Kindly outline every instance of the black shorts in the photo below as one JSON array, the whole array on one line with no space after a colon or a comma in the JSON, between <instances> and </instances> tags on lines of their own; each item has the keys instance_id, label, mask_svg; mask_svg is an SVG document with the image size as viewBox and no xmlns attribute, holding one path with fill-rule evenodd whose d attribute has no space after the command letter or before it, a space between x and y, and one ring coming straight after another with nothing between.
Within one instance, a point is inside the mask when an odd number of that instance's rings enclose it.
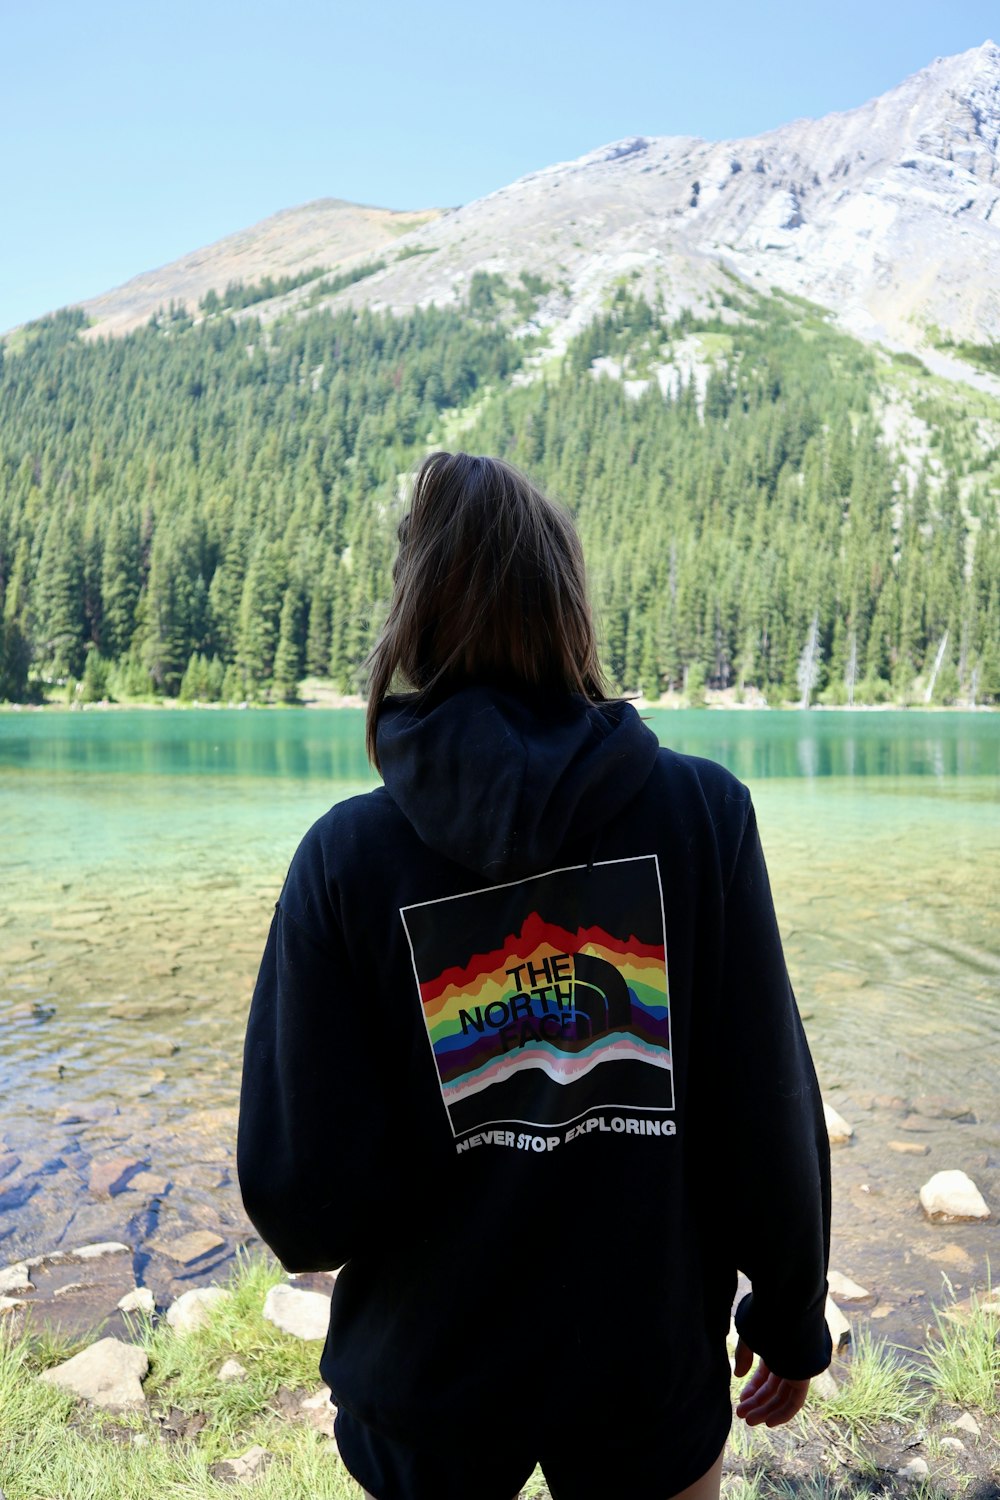
<instances>
[{"instance_id":1,"label":"black shorts","mask_svg":"<svg viewBox=\"0 0 1000 1500\"><path fill-rule=\"evenodd\" d=\"M728 1394L725 1405L706 1406L696 1432L689 1421L669 1430L623 1433L620 1418L604 1427L590 1422L574 1430L571 1421L533 1446L517 1451L491 1440L485 1432L474 1447L445 1446L423 1450L383 1437L341 1407L334 1426L340 1454L351 1475L377 1500L513 1500L539 1462L554 1500L666 1500L697 1480L712 1467L723 1448L732 1421Z\"/></svg>"}]
</instances>

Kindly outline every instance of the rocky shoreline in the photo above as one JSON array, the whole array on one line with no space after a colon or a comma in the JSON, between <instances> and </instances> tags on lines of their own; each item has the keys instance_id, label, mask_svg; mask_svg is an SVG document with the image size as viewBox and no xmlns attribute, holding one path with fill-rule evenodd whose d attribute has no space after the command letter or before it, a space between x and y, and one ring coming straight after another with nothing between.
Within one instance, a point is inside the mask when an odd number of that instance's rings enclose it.
<instances>
[{"instance_id":1,"label":"rocky shoreline","mask_svg":"<svg viewBox=\"0 0 1000 1500\"><path fill-rule=\"evenodd\" d=\"M17 1300L30 1304L36 1321L76 1337L107 1319L112 1328L121 1322L116 1300L137 1288L149 1292L156 1307L164 1309L187 1289L226 1277L240 1253L260 1247L240 1203L234 1160L237 1111L232 1104L182 1112L172 1121L139 1097L125 1111L109 1100L64 1105L54 1118L63 1142L57 1154L0 1144L0 1258L37 1269L32 1290L20 1299L0 1280L0 1321L14 1311ZM870 1288L861 1307L888 1338L915 1343L945 1278L960 1289L987 1282L992 1236L989 1202L997 1196L997 1163L991 1152L972 1149L961 1101L876 1099L851 1114L852 1123L827 1105L827 1122L833 1153L835 1216L832 1265L841 1276ZM67 1246L110 1243L128 1247L101 1262L101 1278L91 1286ZM38 1256L39 1241L54 1253Z\"/></svg>"},{"instance_id":2,"label":"rocky shoreline","mask_svg":"<svg viewBox=\"0 0 1000 1500\"><path fill-rule=\"evenodd\" d=\"M22 1381L62 1393L57 1442L103 1448L109 1465L121 1445L161 1461L201 1462L207 1497L220 1485L254 1484L284 1474L277 1495L314 1493L296 1467L315 1460L327 1467L330 1500L346 1500L358 1492L337 1457L330 1392L320 1381L317 1368L336 1272L288 1276L262 1256L242 1257L227 1285L201 1284L160 1305L148 1287L136 1285L132 1247L112 1240L29 1258L0 1270L0 1358L22 1350ZM1000 1424L995 1403L973 1410L951 1401L900 1396L913 1377L882 1361L881 1374L896 1385L890 1404L867 1392L873 1355L862 1322L869 1291L834 1271L827 1314L836 1352L833 1368L815 1381L806 1411L793 1425L771 1432L734 1425L725 1462L724 1493L736 1500L769 1500L804 1493L814 1500L870 1493L991 1500L1000 1494ZM16 1441L6 1446L0 1429L0 1495L5 1500L32 1500L51 1491L31 1488L18 1465L23 1449ZM48 1345L48 1360L33 1369L26 1360L32 1337L59 1328L64 1343ZM980 1328L985 1316L991 1341L1000 1341L1000 1299L988 1296L977 1308ZM245 1396L243 1423L220 1421L231 1387ZM548 1493L538 1473L522 1495L544 1500ZM868 1407L851 1404L860 1382ZM277 1366L290 1345L303 1350ZM969 1310L952 1309L947 1316L962 1319Z\"/></svg>"}]
</instances>

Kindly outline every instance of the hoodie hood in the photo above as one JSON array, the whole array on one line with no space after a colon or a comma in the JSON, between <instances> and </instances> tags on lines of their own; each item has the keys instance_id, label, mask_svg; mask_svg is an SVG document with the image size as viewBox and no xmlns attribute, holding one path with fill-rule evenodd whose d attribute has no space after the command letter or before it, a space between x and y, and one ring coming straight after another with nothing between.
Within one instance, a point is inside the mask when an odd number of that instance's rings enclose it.
<instances>
[{"instance_id":1,"label":"hoodie hood","mask_svg":"<svg viewBox=\"0 0 1000 1500\"><path fill-rule=\"evenodd\" d=\"M387 699L378 722L377 747L386 788L425 845L492 881L520 878L544 868L568 842L593 837L636 796L652 771L659 743L628 702L592 703L577 695L547 695L476 686L431 700L418 696Z\"/></svg>"}]
</instances>

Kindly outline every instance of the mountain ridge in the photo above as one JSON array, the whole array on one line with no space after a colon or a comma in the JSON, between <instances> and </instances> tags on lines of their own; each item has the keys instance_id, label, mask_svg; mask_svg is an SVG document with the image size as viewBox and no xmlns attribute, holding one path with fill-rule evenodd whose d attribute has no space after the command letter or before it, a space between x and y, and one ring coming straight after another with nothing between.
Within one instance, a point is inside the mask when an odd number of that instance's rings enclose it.
<instances>
[{"instance_id":1,"label":"mountain ridge","mask_svg":"<svg viewBox=\"0 0 1000 1500\"><path fill-rule=\"evenodd\" d=\"M88 315L96 334L124 334L145 322L160 308L179 301L194 313L202 297L211 289L221 294L231 281L257 281L266 276L292 276L307 270L333 272L379 251L438 214L438 209L401 211L326 197L279 211L258 222L151 270L139 273L120 286L76 304Z\"/></svg>"},{"instance_id":2,"label":"mountain ridge","mask_svg":"<svg viewBox=\"0 0 1000 1500\"><path fill-rule=\"evenodd\" d=\"M81 305L91 321L90 337L126 331L172 300L192 311L208 289L221 293L228 281L300 274L361 266L394 244L402 252L363 280L320 299L318 303L404 310L461 302L477 270L516 279L523 270L550 283L533 319L556 354L601 310L616 282L626 275L672 316L687 307L702 313L726 294L731 272L756 289L773 285L829 308L846 331L918 353L941 374L971 378L968 368L934 346L949 339L980 344L1000 339L1000 49L991 39L963 53L938 58L891 89L848 110L798 120L737 140L710 141L696 136L625 136L574 159L541 167L461 207L400 213L326 198L285 210ZM254 306L266 318L316 300L321 288L306 286ZM978 374L976 381L1000 392L992 377Z\"/></svg>"}]
</instances>

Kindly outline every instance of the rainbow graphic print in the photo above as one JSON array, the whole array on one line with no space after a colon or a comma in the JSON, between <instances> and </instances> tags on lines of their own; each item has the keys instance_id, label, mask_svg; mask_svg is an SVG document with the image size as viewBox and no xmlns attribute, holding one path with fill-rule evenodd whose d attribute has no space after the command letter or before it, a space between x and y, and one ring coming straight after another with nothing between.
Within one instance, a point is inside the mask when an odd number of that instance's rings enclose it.
<instances>
[{"instance_id":1,"label":"rainbow graphic print","mask_svg":"<svg viewBox=\"0 0 1000 1500\"><path fill-rule=\"evenodd\" d=\"M668 986L662 891L657 857L650 855L552 871L515 882L403 908L401 913L412 955L419 998L449 1120L456 1138L500 1123L551 1127L569 1124L594 1110L614 1107L658 1115L673 1109Z\"/></svg>"}]
</instances>

